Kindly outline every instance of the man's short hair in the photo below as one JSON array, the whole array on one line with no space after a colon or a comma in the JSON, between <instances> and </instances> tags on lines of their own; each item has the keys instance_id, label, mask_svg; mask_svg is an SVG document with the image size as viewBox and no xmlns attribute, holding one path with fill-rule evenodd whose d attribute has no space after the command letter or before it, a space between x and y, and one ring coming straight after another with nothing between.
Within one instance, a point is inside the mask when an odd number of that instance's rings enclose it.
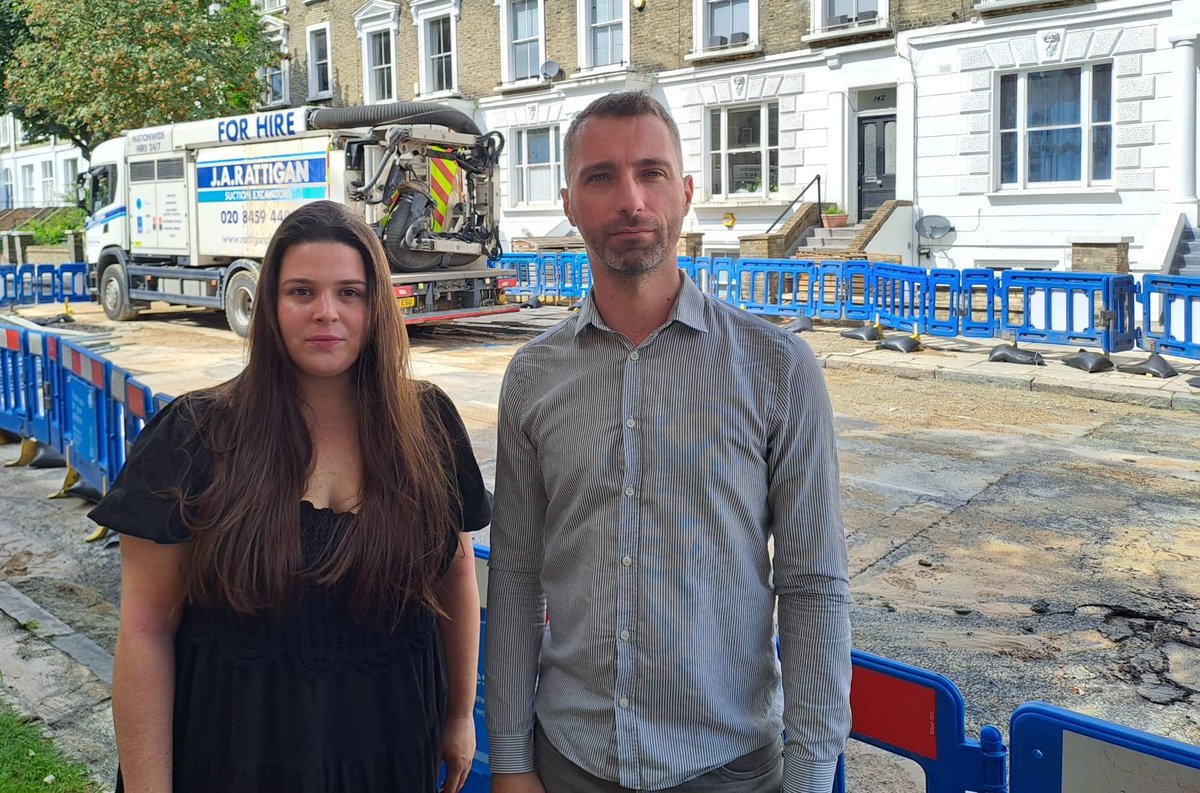
<instances>
[{"instance_id":1,"label":"man's short hair","mask_svg":"<svg viewBox=\"0 0 1200 793\"><path fill-rule=\"evenodd\" d=\"M631 118L639 116L654 116L661 120L666 126L673 140L678 163L682 173L682 149L680 135L676 124L665 108L655 99L644 91L626 91L610 93L593 101L573 119L566 134L564 142L564 156L567 174L570 174L573 150L583 125L589 119L595 117L620 118Z\"/></svg>"}]
</instances>

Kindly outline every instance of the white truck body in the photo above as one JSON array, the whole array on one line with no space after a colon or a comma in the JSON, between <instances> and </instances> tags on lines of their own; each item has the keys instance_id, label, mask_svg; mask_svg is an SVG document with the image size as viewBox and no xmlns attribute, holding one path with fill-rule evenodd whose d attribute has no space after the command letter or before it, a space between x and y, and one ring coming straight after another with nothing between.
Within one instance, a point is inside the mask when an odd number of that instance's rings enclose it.
<instances>
[{"instance_id":1,"label":"white truck body","mask_svg":"<svg viewBox=\"0 0 1200 793\"><path fill-rule=\"evenodd\" d=\"M174 124L131 131L95 147L88 173L82 177L81 204L88 213L86 246L91 285L110 317L125 320L151 300L226 309L233 330L245 334L249 310L248 277L254 279L272 234L289 212L311 201L328 199L349 205L375 226L390 213L386 198L377 188L375 201L362 190L365 175L387 167L398 147L385 145L384 136L394 125L379 128L309 129L307 122L311 108L293 108L256 114ZM454 251L460 265L470 260L470 268L443 267L394 276L399 302L409 323L515 310L497 300L513 273L488 268L483 247L427 232L419 250ZM404 127L404 138L464 147L476 137L425 125ZM413 145L403 151L406 173L428 176L433 167L423 148ZM445 215L463 210L466 190L460 174L443 206ZM239 271L242 305L227 291ZM458 293L452 300L437 291L440 283ZM491 189L488 172L476 182ZM105 272L114 264L121 266L106 279ZM488 198L478 204L490 212Z\"/></svg>"}]
</instances>

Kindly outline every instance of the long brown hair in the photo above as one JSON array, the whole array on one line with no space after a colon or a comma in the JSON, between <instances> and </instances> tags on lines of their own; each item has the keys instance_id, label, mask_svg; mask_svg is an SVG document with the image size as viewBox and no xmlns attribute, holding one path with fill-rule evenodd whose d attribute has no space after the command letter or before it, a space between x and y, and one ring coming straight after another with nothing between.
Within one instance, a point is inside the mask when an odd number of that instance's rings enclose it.
<instances>
[{"instance_id":1,"label":"long brown hair","mask_svg":"<svg viewBox=\"0 0 1200 793\"><path fill-rule=\"evenodd\" d=\"M293 593L298 578L306 577L322 585L348 585L354 616L397 620L408 607L420 604L437 610L437 584L453 532L450 501L451 463L441 425L422 410L422 386L409 377L409 340L394 299L384 247L364 221L342 205L320 200L292 212L275 232L263 260L254 301L246 368L238 376L216 388L190 394L181 407L192 414L201 444L213 460L211 485L189 497L185 517L195 539L187 576L188 595L193 602L224 605L240 613L278 611ZM278 323L279 280L283 257L292 246L313 242L343 243L360 253L366 271L368 316L361 352L354 368L362 465L361 501L349 527L323 563L311 571L303 568L299 528L301 501L314 462L311 440L302 411L296 369L288 354Z\"/></svg>"}]
</instances>

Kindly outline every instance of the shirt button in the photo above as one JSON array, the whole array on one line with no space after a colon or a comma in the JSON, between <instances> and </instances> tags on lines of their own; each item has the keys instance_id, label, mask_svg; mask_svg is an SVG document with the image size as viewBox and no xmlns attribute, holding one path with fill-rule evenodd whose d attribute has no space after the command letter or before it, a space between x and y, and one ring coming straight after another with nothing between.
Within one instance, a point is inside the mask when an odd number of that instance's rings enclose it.
<instances>
[{"instance_id":1,"label":"shirt button","mask_svg":"<svg viewBox=\"0 0 1200 793\"><path fill-rule=\"evenodd\" d=\"M636 425L636 421L632 418L630 418L626 420L626 426L630 428L634 428Z\"/></svg>"},{"instance_id":2,"label":"shirt button","mask_svg":"<svg viewBox=\"0 0 1200 793\"><path fill-rule=\"evenodd\" d=\"M633 559L629 556L624 556L622 559L622 564L628 568L631 564Z\"/></svg>"},{"instance_id":3,"label":"shirt button","mask_svg":"<svg viewBox=\"0 0 1200 793\"><path fill-rule=\"evenodd\" d=\"M629 356L629 360L636 361L639 359L639 354L636 350L631 352Z\"/></svg>"},{"instance_id":4,"label":"shirt button","mask_svg":"<svg viewBox=\"0 0 1200 793\"><path fill-rule=\"evenodd\" d=\"M619 701L619 706L623 709L627 709L629 706L629 699L622 697Z\"/></svg>"},{"instance_id":5,"label":"shirt button","mask_svg":"<svg viewBox=\"0 0 1200 793\"><path fill-rule=\"evenodd\" d=\"M630 635L628 630L622 630L620 634L620 638L627 641L629 639Z\"/></svg>"},{"instance_id":6,"label":"shirt button","mask_svg":"<svg viewBox=\"0 0 1200 793\"><path fill-rule=\"evenodd\" d=\"M632 497L635 493L635 489L632 487L627 487L623 493L628 497Z\"/></svg>"}]
</instances>

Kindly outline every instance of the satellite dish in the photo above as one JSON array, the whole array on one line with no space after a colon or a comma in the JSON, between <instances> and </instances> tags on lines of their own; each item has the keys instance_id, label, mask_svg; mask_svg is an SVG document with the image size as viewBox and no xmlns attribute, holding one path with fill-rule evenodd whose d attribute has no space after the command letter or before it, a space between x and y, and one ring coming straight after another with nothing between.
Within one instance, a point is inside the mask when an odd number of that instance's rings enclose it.
<instances>
[{"instance_id":1,"label":"satellite dish","mask_svg":"<svg viewBox=\"0 0 1200 793\"><path fill-rule=\"evenodd\" d=\"M949 219L936 215L924 215L915 222L915 229L922 238L933 240L939 239L956 230Z\"/></svg>"},{"instance_id":2,"label":"satellite dish","mask_svg":"<svg viewBox=\"0 0 1200 793\"><path fill-rule=\"evenodd\" d=\"M543 78L547 80L551 80L558 76L561 72L561 68L557 62L553 60L547 60L540 66L540 73Z\"/></svg>"}]
</instances>

